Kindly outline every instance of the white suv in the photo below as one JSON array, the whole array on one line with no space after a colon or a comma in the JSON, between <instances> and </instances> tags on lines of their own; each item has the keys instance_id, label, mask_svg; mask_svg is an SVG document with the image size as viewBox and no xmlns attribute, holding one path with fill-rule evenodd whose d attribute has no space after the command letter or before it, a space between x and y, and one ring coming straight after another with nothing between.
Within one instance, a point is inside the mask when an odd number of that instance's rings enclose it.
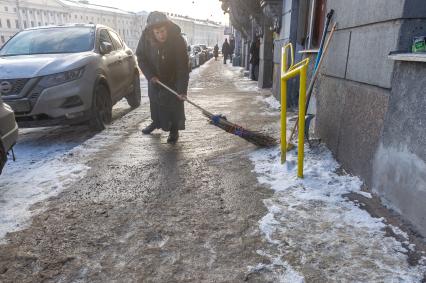
<instances>
[{"instance_id":1,"label":"white suv","mask_svg":"<svg viewBox=\"0 0 426 283\"><path fill-rule=\"evenodd\" d=\"M101 130L112 120L112 106L121 99L125 97L131 107L138 107L141 101L140 80L139 71L134 53L126 45L115 31L105 26L89 24L74 24L70 25L42 27L29 29L20 32L8 41L0 50L0 75L1 95L4 101L11 106L15 113L18 124L22 127L45 126L61 124L76 124L87 123L97 130Z\"/></svg>"}]
</instances>

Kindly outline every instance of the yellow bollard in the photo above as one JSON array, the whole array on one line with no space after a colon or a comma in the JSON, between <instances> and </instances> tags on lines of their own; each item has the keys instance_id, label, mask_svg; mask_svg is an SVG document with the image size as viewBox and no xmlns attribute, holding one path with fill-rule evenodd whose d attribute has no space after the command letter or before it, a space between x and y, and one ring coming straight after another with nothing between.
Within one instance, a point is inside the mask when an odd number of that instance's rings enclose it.
<instances>
[{"instance_id":1,"label":"yellow bollard","mask_svg":"<svg viewBox=\"0 0 426 283\"><path fill-rule=\"evenodd\" d=\"M286 126L287 113L286 109L287 105L287 81L290 79L300 75L299 100L299 118L298 120L299 124L298 147L298 172L297 174L299 178L303 178L304 148L305 113L306 97L306 92L307 70L309 63L309 59L305 59L294 65L294 54L292 44L288 44L282 48L282 56L281 87L281 165L286 162L286 152L287 147ZM290 49L291 55L291 64L289 68L287 65L288 56L287 49Z\"/></svg>"},{"instance_id":2,"label":"yellow bollard","mask_svg":"<svg viewBox=\"0 0 426 283\"><path fill-rule=\"evenodd\" d=\"M286 162L287 144L286 126L287 120L287 81L282 79L281 82L281 164L284 164ZM294 54L293 47L291 43L289 43L282 48L282 57L281 64L282 68L281 71L281 75L284 75L288 70L290 68L294 65ZM289 67L287 62L288 56L287 50L290 50L291 61L291 65Z\"/></svg>"},{"instance_id":3,"label":"yellow bollard","mask_svg":"<svg viewBox=\"0 0 426 283\"><path fill-rule=\"evenodd\" d=\"M299 101L299 118L298 120L299 124L298 147L298 177L303 178L304 151L304 141L305 123L305 119L306 91L307 69L307 65L304 65L300 71L300 78Z\"/></svg>"}]
</instances>

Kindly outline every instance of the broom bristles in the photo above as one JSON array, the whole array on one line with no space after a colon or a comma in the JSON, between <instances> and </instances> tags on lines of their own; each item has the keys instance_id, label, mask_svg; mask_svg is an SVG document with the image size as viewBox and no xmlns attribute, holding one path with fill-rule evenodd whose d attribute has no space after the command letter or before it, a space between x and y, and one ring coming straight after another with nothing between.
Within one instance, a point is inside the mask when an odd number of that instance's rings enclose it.
<instances>
[{"instance_id":1,"label":"broom bristles","mask_svg":"<svg viewBox=\"0 0 426 283\"><path fill-rule=\"evenodd\" d=\"M213 115L209 113L204 112L203 114L210 119L211 124L216 126L227 132L238 136L255 145L259 147L272 147L277 145L277 141L273 138L267 135L257 131L252 131L244 128L236 124L229 122L224 116L220 115Z\"/></svg>"}]
</instances>

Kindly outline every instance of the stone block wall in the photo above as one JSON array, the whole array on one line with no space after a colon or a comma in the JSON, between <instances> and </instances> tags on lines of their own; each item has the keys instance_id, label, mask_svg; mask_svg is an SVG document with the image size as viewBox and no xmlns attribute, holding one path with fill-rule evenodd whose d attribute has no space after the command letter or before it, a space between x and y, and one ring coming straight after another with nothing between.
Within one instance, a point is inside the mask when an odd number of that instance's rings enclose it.
<instances>
[{"instance_id":1,"label":"stone block wall","mask_svg":"<svg viewBox=\"0 0 426 283\"><path fill-rule=\"evenodd\" d=\"M323 68L317 93L317 132L331 149L337 159L349 172L362 178L366 185L378 193L386 204L400 213L415 226L417 230L426 236L426 117L426 93L425 89L426 63L397 63L387 57L391 51L409 51L413 36L426 34L426 6L422 0L327 0L327 10L335 9L334 21L338 22L338 29L332 42Z\"/></svg>"},{"instance_id":2,"label":"stone block wall","mask_svg":"<svg viewBox=\"0 0 426 283\"><path fill-rule=\"evenodd\" d=\"M424 62L398 62L396 66L388 109L386 114L383 135L375 155L372 173L373 189L384 201L389 206L400 213L413 224L422 234L426 236L426 112L426 61Z\"/></svg>"}]
</instances>

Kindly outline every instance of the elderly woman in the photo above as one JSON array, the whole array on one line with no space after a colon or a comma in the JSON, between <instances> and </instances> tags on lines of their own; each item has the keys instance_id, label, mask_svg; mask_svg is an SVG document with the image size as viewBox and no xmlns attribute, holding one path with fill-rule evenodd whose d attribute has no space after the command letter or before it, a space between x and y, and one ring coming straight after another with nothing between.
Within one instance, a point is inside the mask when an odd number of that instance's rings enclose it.
<instances>
[{"instance_id":1,"label":"elderly woman","mask_svg":"<svg viewBox=\"0 0 426 283\"><path fill-rule=\"evenodd\" d=\"M188 59L187 48L185 41L181 35L181 29L175 24L170 21L164 13L156 12L151 12L147 20L147 25L140 39L136 53L137 54L139 66L149 83L148 90L152 123L141 131L145 134L149 134L156 129L161 129L170 133L167 142L172 144L176 143L179 137L179 130L185 130L185 123L184 100L186 99L189 77ZM158 80L176 91L180 96L175 96L157 84Z\"/></svg>"}]
</instances>

